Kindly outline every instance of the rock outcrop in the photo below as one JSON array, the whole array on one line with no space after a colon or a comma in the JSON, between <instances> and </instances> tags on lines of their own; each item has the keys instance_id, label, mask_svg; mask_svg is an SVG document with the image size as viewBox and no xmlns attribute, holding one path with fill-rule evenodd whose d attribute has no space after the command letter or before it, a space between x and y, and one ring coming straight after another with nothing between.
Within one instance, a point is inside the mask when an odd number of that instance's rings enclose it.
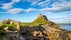
<instances>
[{"instance_id":1,"label":"rock outcrop","mask_svg":"<svg viewBox=\"0 0 71 40\"><path fill-rule=\"evenodd\" d=\"M20 22L16 22L17 30L20 31Z\"/></svg>"},{"instance_id":2,"label":"rock outcrop","mask_svg":"<svg viewBox=\"0 0 71 40\"><path fill-rule=\"evenodd\" d=\"M28 27L28 30L26 30L22 33L22 35L25 35L26 37L25 38L29 40L71 40L71 32L68 31L60 28L58 24L55 23L50 21L46 18L46 16L40 14L38 17L40 19L40 18L46 20L46 23L45 24L41 24L38 26L32 28L30 27L30 28ZM25 32L26 32L26 35L25 35ZM27 34L30 34L30 35L27 35ZM43 29L42 31L41 29ZM41 21L41 20L40 20ZM39 30L40 29L40 30ZM33 31L32 30L33 30ZM27 32L26 31L27 31ZM30 37L29 37L30 36Z\"/></svg>"},{"instance_id":3,"label":"rock outcrop","mask_svg":"<svg viewBox=\"0 0 71 40\"><path fill-rule=\"evenodd\" d=\"M38 18L33 23L35 23L34 25L36 25L38 23L38 25L37 26L30 27L30 26L24 26L24 27L23 26L20 26L21 23L20 22L12 21L12 20L10 21L9 19L8 21L3 21L4 24L7 23L7 24L16 24L16 27L17 27L18 31L17 33L15 32L16 34L15 34L12 32L12 36L11 33L9 33L9 36L6 37L11 37L8 40L12 39L12 40L71 40L71 32L68 31L60 28L59 25L51 21L49 21L45 15L39 14ZM18 37L13 36L15 35L18 36ZM7 29L7 28L4 28ZM33 25L33 24L32 24ZM18 35L17 35L18 34ZM11 36L10 35L11 35ZM21 38L21 39L20 38Z\"/></svg>"},{"instance_id":4,"label":"rock outcrop","mask_svg":"<svg viewBox=\"0 0 71 40\"><path fill-rule=\"evenodd\" d=\"M41 18L45 20L46 21L48 21L47 17L44 15L40 14L39 13L38 18Z\"/></svg>"},{"instance_id":5,"label":"rock outcrop","mask_svg":"<svg viewBox=\"0 0 71 40\"><path fill-rule=\"evenodd\" d=\"M8 30L11 29L17 29L15 30L14 31L18 30L16 31L20 31L20 22L18 21L16 21L8 19L6 20L4 20L0 23L5 26L4 29L4 30L8 32L12 30Z\"/></svg>"}]
</instances>

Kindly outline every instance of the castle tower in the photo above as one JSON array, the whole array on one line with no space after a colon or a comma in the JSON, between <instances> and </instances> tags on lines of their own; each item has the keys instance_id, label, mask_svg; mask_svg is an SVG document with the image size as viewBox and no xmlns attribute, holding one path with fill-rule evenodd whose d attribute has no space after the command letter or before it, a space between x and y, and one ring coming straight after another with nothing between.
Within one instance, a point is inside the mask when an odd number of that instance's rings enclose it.
<instances>
[{"instance_id":1,"label":"castle tower","mask_svg":"<svg viewBox=\"0 0 71 40\"><path fill-rule=\"evenodd\" d=\"M18 22L20 21L16 22L17 30L20 31L20 22Z\"/></svg>"},{"instance_id":2,"label":"castle tower","mask_svg":"<svg viewBox=\"0 0 71 40\"><path fill-rule=\"evenodd\" d=\"M45 19L45 21L48 21L47 17L45 15L39 14L38 17L41 18Z\"/></svg>"},{"instance_id":3,"label":"castle tower","mask_svg":"<svg viewBox=\"0 0 71 40\"><path fill-rule=\"evenodd\" d=\"M38 17L42 17L44 15L40 14L39 13Z\"/></svg>"}]
</instances>

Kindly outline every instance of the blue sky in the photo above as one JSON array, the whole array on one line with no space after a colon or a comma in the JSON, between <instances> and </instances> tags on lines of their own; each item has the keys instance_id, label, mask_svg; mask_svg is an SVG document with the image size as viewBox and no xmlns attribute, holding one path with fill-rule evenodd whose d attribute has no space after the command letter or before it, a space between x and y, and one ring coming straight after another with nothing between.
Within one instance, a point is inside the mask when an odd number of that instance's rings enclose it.
<instances>
[{"instance_id":1,"label":"blue sky","mask_svg":"<svg viewBox=\"0 0 71 40\"><path fill-rule=\"evenodd\" d=\"M38 14L42 14L47 16L48 19L54 22L59 23L71 23L71 0L0 0L0 21L1 21L5 19L10 19L23 22L31 22L37 18Z\"/></svg>"}]
</instances>

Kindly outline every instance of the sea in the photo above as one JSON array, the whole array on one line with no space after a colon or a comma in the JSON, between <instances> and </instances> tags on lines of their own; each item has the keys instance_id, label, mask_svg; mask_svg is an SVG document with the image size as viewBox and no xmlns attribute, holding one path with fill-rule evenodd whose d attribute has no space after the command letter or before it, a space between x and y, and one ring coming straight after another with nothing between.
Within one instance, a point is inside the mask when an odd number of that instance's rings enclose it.
<instances>
[{"instance_id":1,"label":"sea","mask_svg":"<svg viewBox=\"0 0 71 40\"><path fill-rule=\"evenodd\" d=\"M70 31L71 31L71 24L60 24L60 28Z\"/></svg>"}]
</instances>

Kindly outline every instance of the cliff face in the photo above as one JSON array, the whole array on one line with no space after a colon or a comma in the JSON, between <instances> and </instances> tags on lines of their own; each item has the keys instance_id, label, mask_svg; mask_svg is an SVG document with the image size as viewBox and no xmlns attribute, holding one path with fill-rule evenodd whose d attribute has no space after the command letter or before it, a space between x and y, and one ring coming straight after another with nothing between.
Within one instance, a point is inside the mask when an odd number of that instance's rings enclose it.
<instances>
[{"instance_id":1,"label":"cliff face","mask_svg":"<svg viewBox=\"0 0 71 40\"><path fill-rule=\"evenodd\" d=\"M12 32L12 35L10 32L8 37L7 35L8 40L12 39L13 40L71 40L71 32L68 31L60 28L59 25L51 21L49 21L45 15L39 14L36 20L35 20L30 24L26 26L19 25L22 23L11 20L3 21L3 24L8 24L13 25L11 24L16 24L15 28L16 27L18 30L19 28L18 32L14 33L16 32ZM34 25L32 27L28 26L30 25ZM23 25L24 25L24 24L23 23ZM36 26L35 27L35 25L36 25ZM14 37L14 35L15 35L15 36Z\"/></svg>"},{"instance_id":2,"label":"cliff face","mask_svg":"<svg viewBox=\"0 0 71 40\"><path fill-rule=\"evenodd\" d=\"M71 40L71 37L70 37L71 33L68 32L64 30L53 28L49 27L45 30L44 31L43 33L47 35L47 37L51 40ZM70 35L68 35L69 33Z\"/></svg>"},{"instance_id":3,"label":"cliff face","mask_svg":"<svg viewBox=\"0 0 71 40\"><path fill-rule=\"evenodd\" d=\"M40 14L38 17L38 18L35 20L36 22L38 21L39 23L41 20L39 20L39 21L37 19L41 19L46 21L44 21L45 23L44 24L40 24L39 26L36 26L36 27L33 26L33 28L28 28L28 30L25 30L22 35L24 35L25 32L26 32L26 35L25 35L26 37L25 38L26 38L26 40L28 39L30 39L30 40L71 40L71 32L68 31L63 29L59 28L59 25L53 22L49 21L46 17L46 16ZM26 31L28 31L29 33L26 32ZM30 34L29 36L28 34ZM26 36L27 34L28 36ZM32 31L32 32L31 31ZM32 36L31 36L32 35Z\"/></svg>"},{"instance_id":4,"label":"cliff face","mask_svg":"<svg viewBox=\"0 0 71 40\"><path fill-rule=\"evenodd\" d=\"M53 22L49 21L46 17L47 16L41 15L38 17L43 18L46 20L46 24L41 25L41 27L45 28L43 29L46 29L41 32L37 32L39 31L35 32L34 30L34 34L40 33L39 34L39 35L37 36L42 35L41 37L45 36L47 38L45 39L54 40L71 40L71 32L69 32L60 28L59 29L59 25ZM45 34L45 35L44 36L44 34Z\"/></svg>"}]
</instances>

